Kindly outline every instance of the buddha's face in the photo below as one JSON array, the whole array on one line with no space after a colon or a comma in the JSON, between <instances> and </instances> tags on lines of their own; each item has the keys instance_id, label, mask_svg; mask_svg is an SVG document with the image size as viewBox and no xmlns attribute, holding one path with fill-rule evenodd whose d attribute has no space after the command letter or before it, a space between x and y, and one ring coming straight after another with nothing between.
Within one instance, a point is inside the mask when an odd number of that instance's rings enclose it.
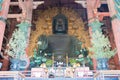
<instances>
[{"instance_id":1,"label":"buddha's face","mask_svg":"<svg viewBox=\"0 0 120 80\"><path fill-rule=\"evenodd\" d=\"M56 31L64 31L65 30L65 26L63 20L61 18L57 20L56 29Z\"/></svg>"},{"instance_id":2,"label":"buddha's face","mask_svg":"<svg viewBox=\"0 0 120 80\"><path fill-rule=\"evenodd\" d=\"M68 20L63 14L60 14L56 15L53 19L52 28L53 26L52 30L53 28L53 33L56 34L60 34L58 33L62 34L66 34L68 30Z\"/></svg>"}]
</instances>

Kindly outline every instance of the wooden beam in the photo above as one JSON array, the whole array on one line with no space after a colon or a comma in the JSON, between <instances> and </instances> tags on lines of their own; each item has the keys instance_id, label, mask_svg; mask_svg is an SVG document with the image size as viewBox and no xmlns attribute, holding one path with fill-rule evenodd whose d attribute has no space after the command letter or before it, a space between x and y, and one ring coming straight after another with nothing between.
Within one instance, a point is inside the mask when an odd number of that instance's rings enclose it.
<instances>
[{"instance_id":1,"label":"wooden beam","mask_svg":"<svg viewBox=\"0 0 120 80\"><path fill-rule=\"evenodd\" d=\"M44 3L44 1L34 1L33 4L33 9L36 9L38 5L40 5ZM10 2L11 7L12 6L16 6L19 5L19 2ZM23 1L23 3L24 3L24 2Z\"/></svg>"},{"instance_id":2,"label":"wooden beam","mask_svg":"<svg viewBox=\"0 0 120 80\"><path fill-rule=\"evenodd\" d=\"M44 1L35 1L34 0L33 5L39 5L44 3ZM10 2L10 5L14 6L19 5L19 2Z\"/></svg>"},{"instance_id":3,"label":"wooden beam","mask_svg":"<svg viewBox=\"0 0 120 80\"><path fill-rule=\"evenodd\" d=\"M103 4L107 3L107 0L100 0L102 4ZM82 2L86 2L88 0L74 0L76 1L80 2L78 1ZM93 0L91 0L91 1L92 1Z\"/></svg>"},{"instance_id":4,"label":"wooden beam","mask_svg":"<svg viewBox=\"0 0 120 80\"><path fill-rule=\"evenodd\" d=\"M81 4L82 4L83 7L86 8L86 4L87 2L86 1L88 0L75 0L76 3ZM98 5L99 1L101 4L107 4L107 0L97 0L96 4L94 5L96 5L95 8L100 6L98 6L99 4Z\"/></svg>"},{"instance_id":5,"label":"wooden beam","mask_svg":"<svg viewBox=\"0 0 120 80\"><path fill-rule=\"evenodd\" d=\"M110 13L108 12L98 12L97 14L100 21L102 21L105 16L110 16Z\"/></svg>"},{"instance_id":6,"label":"wooden beam","mask_svg":"<svg viewBox=\"0 0 120 80\"><path fill-rule=\"evenodd\" d=\"M7 18L18 18L22 17L22 14L9 14L8 13Z\"/></svg>"},{"instance_id":7,"label":"wooden beam","mask_svg":"<svg viewBox=\"0 0 120 80\"><path fill-rule=\"evenodd\" d=\"M98 12L98 15L102 16L100 15L105 16L110 16L110 13L108 12Z\"/></svg>"}]
</instances>

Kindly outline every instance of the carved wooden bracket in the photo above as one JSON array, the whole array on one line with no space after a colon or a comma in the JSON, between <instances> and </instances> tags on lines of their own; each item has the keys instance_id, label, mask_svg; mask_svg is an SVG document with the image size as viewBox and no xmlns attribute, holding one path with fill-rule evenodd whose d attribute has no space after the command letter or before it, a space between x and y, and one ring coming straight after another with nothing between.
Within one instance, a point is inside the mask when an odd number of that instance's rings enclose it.
<instances>
[{"instance_id":1,"label":"carved wooden bracket","mask_svg":"<svg viewBox=\"0 0 120 80\"><path fill-rule=\"evenodd\" d=\"M32 2L30 2L29 0L27 0L23 2L22 0L18 0L18 2L10 2L10 5L12 5L12 6L17 6L18 5L20 9L22 9L22 13L19 14L8 14L7 18L16 18L18 22L19 21L20 22L27 19L28 18L29 14L32 14L32 13L29 13L29 11L30 9L36 9L38 5L43 4L44 3L44 1L35 1L34 2L31 0ZM29 2L34 4L30 4L26 2ZM30 7L27 7L27 6L30 6ZM31 7L30 5L32 5ZM29 8L29 9L28 9ZM29 14L28 13L29 13ZM29 20L28 21L29 21Z\"/></svg>"}]
</instances>

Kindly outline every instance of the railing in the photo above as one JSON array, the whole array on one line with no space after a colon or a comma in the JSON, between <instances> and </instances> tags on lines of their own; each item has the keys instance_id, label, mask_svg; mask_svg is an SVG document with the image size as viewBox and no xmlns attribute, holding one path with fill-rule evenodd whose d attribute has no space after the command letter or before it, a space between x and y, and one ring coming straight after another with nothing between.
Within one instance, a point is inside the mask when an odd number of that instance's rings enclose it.
<instances>
[{"instance_id":1,"label":"railing","mask_svg":"<svg viewBox=\"0 0 120 80\"><path fill-rule=\"evenodd\" d=\"M0 71L0 80L9 80L7 79L12 80L21 80L25 78L25 75L20 72L16 71Z\"/></svg>"},{"instance_id":2,"label":"railing","mask_svg":"<svg viewBox=\"0 0 120 80\"><path fill-rule=\"evenodd\" d=\"M54 67L52 68L34 68L30 71L23 71L22 73L27 77L40 77L44 78L59 77L64 77L75 78L86 77L90 77L88 78L93 77L93 71L90 71L88 67L81 67L77 68L67 67Z\"/></svg>"},{"instance_id":3,"label":"railing","mask_svg":"<svg viewBox=\"0 0 120 80\"><path fill-rule=\"evenodd\" d=\"M119 78L116 80L120 80L120 70L100 70L98 71L94 74L94 76L95 80L105 80L106 76L108 78Z\"/></svg>"},{"instance_id":4,"label":"railing","mask_svg":"<svg viewBox=\"0 0 120 80\"><path fill-rule=\"evenodd\" d=\"M24 80L22 79L27 80L37 80L38 77L39 78L42 80L42 79L47 80L50 78L57 80L59 79L57 78L69 78L69 80L77 80L75 79L80 80L78 79L82 80L80 79L85 80L119 80L120 74L120 70L107 70L93 71L88 69L90 68L86 67L77 67L79 68L66 67L62 68L64 67L56 67L52 68L34 68L30 71L0 71L0 80ZM36 79L34 79L35 77ZM56 78L58 79L55 79Z\"/></svg>"}]
</instances>

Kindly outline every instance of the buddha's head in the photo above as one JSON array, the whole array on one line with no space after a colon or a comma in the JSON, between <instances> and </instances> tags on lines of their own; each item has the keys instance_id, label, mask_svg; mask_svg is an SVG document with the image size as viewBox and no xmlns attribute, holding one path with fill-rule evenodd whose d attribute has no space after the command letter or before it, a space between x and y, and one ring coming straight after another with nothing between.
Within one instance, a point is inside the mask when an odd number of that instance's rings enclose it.
<instances>
[{"instance_id":1,"label":"buddha's head","mask_svg":"<svg viewBox=\"0 0 120 80\"><path fill-rule=\"evenodd\" d=\"M62 14L60 14L56 15L53 19L53 25L52 23L53 27L53 33L56 34L60 34L58 33L65 34L66 34L68 30L68 22L66 17Z\"/></svg>"}]
</instances>

